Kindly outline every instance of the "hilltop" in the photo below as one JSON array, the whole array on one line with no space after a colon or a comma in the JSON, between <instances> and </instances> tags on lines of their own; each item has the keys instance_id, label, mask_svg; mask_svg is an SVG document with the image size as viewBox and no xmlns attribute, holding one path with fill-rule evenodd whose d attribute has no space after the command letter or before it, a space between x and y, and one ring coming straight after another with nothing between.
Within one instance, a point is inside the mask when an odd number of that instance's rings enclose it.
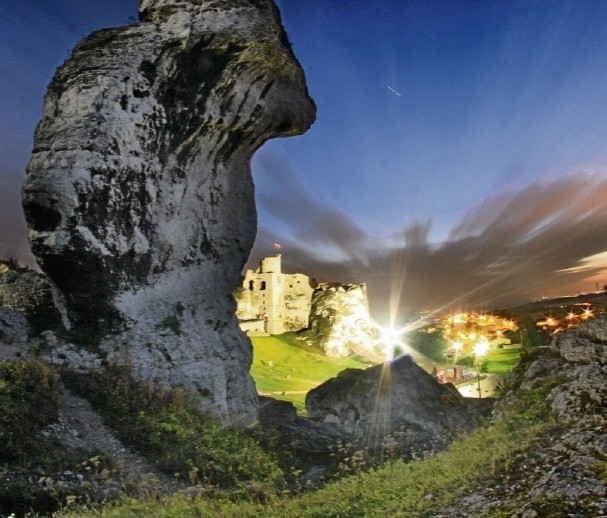
<instances>
[{"instance_id":1,"label":"hilltop","mask_svg":"<svg viewBox=\"0 0 607 518\"><path fill-rule=\"evenodd\" d=\"M286 333L281 335L251 337L254 351L251 372L260 395L272 396L273 398L293 402L299 411L303 411L305 396L308 391L335 376L342 370L349 368L363 369L369 367L369 363L355 357L328 357L319 349L312 348L303 340L297 340L295 333Z\"/></svg>"}]
</instances>

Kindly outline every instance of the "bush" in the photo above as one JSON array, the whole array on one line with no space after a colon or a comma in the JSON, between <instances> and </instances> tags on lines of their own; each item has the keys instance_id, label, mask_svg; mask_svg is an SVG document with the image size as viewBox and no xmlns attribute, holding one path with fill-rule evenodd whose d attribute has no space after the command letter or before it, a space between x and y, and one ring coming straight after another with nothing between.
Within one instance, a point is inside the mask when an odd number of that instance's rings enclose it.
<instances>
[{"instance_id":1,"label":"bush","mask_svg":"<svg viewBox=\"0 0 607 518\"><path fill-rule=\"evenodd\" d=\"M191 483L217 486L223 489L238 490L258 495L272 493L282 488L283 474L274 459L268 454L250 437L238 431L223 428L208 417L202 416L194 410L184 390L162 391L132 379L129 369L125 367L109 367L103 374L85 375L65 374L64 379L69 388L90 400L92 404L101 414L108 425L114 429L122 441L153 461L163 471Z\"/></svg>"},{"instance_id":2,"label":"bush","mask_svg":"<svg viewBox=\"0 0 607 518\"><path fill-rule=\"evenodd\" d=\"M52 292L51 283L47 277L28 268L19 266L13 261L0 261L0 306L16 311L24 315L36 333L59 325L61 320L60 315L54 304Z\"/></svg>"},{"instance_id":3,"label":"bush","mask_svg":"<svg viewBox=\"0 0 607 518\"><path fill-rule=\"evenodd\" d=\"M548 333L538 328L535 322L532 319L528 318L521 321L520 332L520 336L522 347L529 348L549 345L550 341L550 337Z\"/></svg>"},{"instance_id":4,"label":"bush","mask_svg":"<svg viewBox=\"0 0 607 518\"><path fill-rule=\"evenodd\" d=\"M448 345L447 341L444 337L442 331L438 330L431 333L427 333L422 331L413 331L408 334L408 344L416 351L436 362L441 363L446 363L446 354L448 349Z\"/></svg>"},{"instance_id":5,"label":"bush","mask_svg":"<svg viewBox=\"0 0 607 518\"><path fill-rule=\"evenodd\" d=\"M58 379L48 367L37 361L23 360L0 361L0 460L8 460L30 454L31 447L37 444L36 432L46 425L58 419Z\"/></svg>"}]
</instances>

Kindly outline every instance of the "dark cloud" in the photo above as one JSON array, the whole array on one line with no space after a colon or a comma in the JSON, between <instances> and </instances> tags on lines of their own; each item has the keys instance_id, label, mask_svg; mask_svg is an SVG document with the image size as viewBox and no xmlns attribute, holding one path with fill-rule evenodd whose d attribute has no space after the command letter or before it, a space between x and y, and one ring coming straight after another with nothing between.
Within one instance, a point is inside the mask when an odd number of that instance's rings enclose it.
<instances>
[{"instance_id":1,"label":"dark cloud","mask_svg":"<svg viewBox=\"0 0 607 518\"><path fill-rule=\"evenodd\" d=\"M356 258L361 251L366 251L369 239L363 230L352 219L348 214L323 205L309 195L302 185L298 175L286 161L281 160L274 155L264 154L259 159L259 163L269 177L268 187L266 191L259 194L258 203L271 217L289 227L294 240L305 243L311 252L318 249L337 257L346 255L351 259ZM285 210L287 204L289 209Z\"/></svg>"},{"instance_id":2,"label":"dark cloud","mask_svg":"<svg viewBox=\"0 0 607 518\"><path fill-rule=\"evenodd\" d=\"M275 189L259 196L260 210L281 219L285 231L278 234L261 228L249 263L252 267L262 256L275 253L273 243L281 243L285 268L306 273L321 280L367 283L373 312L379 318L385 318L389 312L401 314L427 308L483 307L487 309L511 304L543 295L555 295L582 283L585 278L599 272L600 268L592 267L575 271L564 271L581 265L584 258L607 250L607 177L599 174L576 174L549 181L538 181L519 191L502 193L473 208L457 222L445 242L434 244L428 241L432 221L414 223L403 230L400 235L382 238L368 235L346 214L322 205L304 191L293 168L273 157L265 157L258 162L262 169L257 174L271 175Z\"/></svg>"}]
</instances>

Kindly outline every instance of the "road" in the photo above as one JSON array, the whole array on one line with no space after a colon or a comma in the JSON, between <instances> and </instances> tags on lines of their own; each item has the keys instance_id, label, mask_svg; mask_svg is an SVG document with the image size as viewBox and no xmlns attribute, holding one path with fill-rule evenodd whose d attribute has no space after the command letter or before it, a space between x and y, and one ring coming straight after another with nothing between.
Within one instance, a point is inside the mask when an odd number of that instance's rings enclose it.
<instances>
[{"instance_id":1,"label":"road","mask_svg":"<svg viewBox=\"0 0 607 518\"><path fill-rule=\"evenodd\" d=\"M495 388L501 377L499 374L481 374L480 388L481 390L481 397L489 397L494 396ZM478 398L479 396L478 385L478 381L476 378L474 381L466 385L458 387L458 391L464 396Z\"/></svg>"}]
</instances>

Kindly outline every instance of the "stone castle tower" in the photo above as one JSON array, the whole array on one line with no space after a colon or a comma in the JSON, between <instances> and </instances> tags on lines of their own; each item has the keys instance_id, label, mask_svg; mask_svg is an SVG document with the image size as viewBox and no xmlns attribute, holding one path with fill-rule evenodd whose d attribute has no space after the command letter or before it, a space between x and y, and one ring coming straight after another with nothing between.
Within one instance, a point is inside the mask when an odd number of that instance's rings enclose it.
<instances>
[{"instance_id":1,"label":"stone castle tower","mask_svg":"<svg viewBox=\"0 0 607 518\"><path fill-rule=\"evenodd\" d=\"M247 270L241 286L234 294L237 304L236 314L240 322L241 327L246 333L279 334L288 331L298 331L308 326L312 294L314 290L310 278L302 274L282 274L281 254L275 256L263 258L257 270Z\"/></svg>"}]
</instances>

